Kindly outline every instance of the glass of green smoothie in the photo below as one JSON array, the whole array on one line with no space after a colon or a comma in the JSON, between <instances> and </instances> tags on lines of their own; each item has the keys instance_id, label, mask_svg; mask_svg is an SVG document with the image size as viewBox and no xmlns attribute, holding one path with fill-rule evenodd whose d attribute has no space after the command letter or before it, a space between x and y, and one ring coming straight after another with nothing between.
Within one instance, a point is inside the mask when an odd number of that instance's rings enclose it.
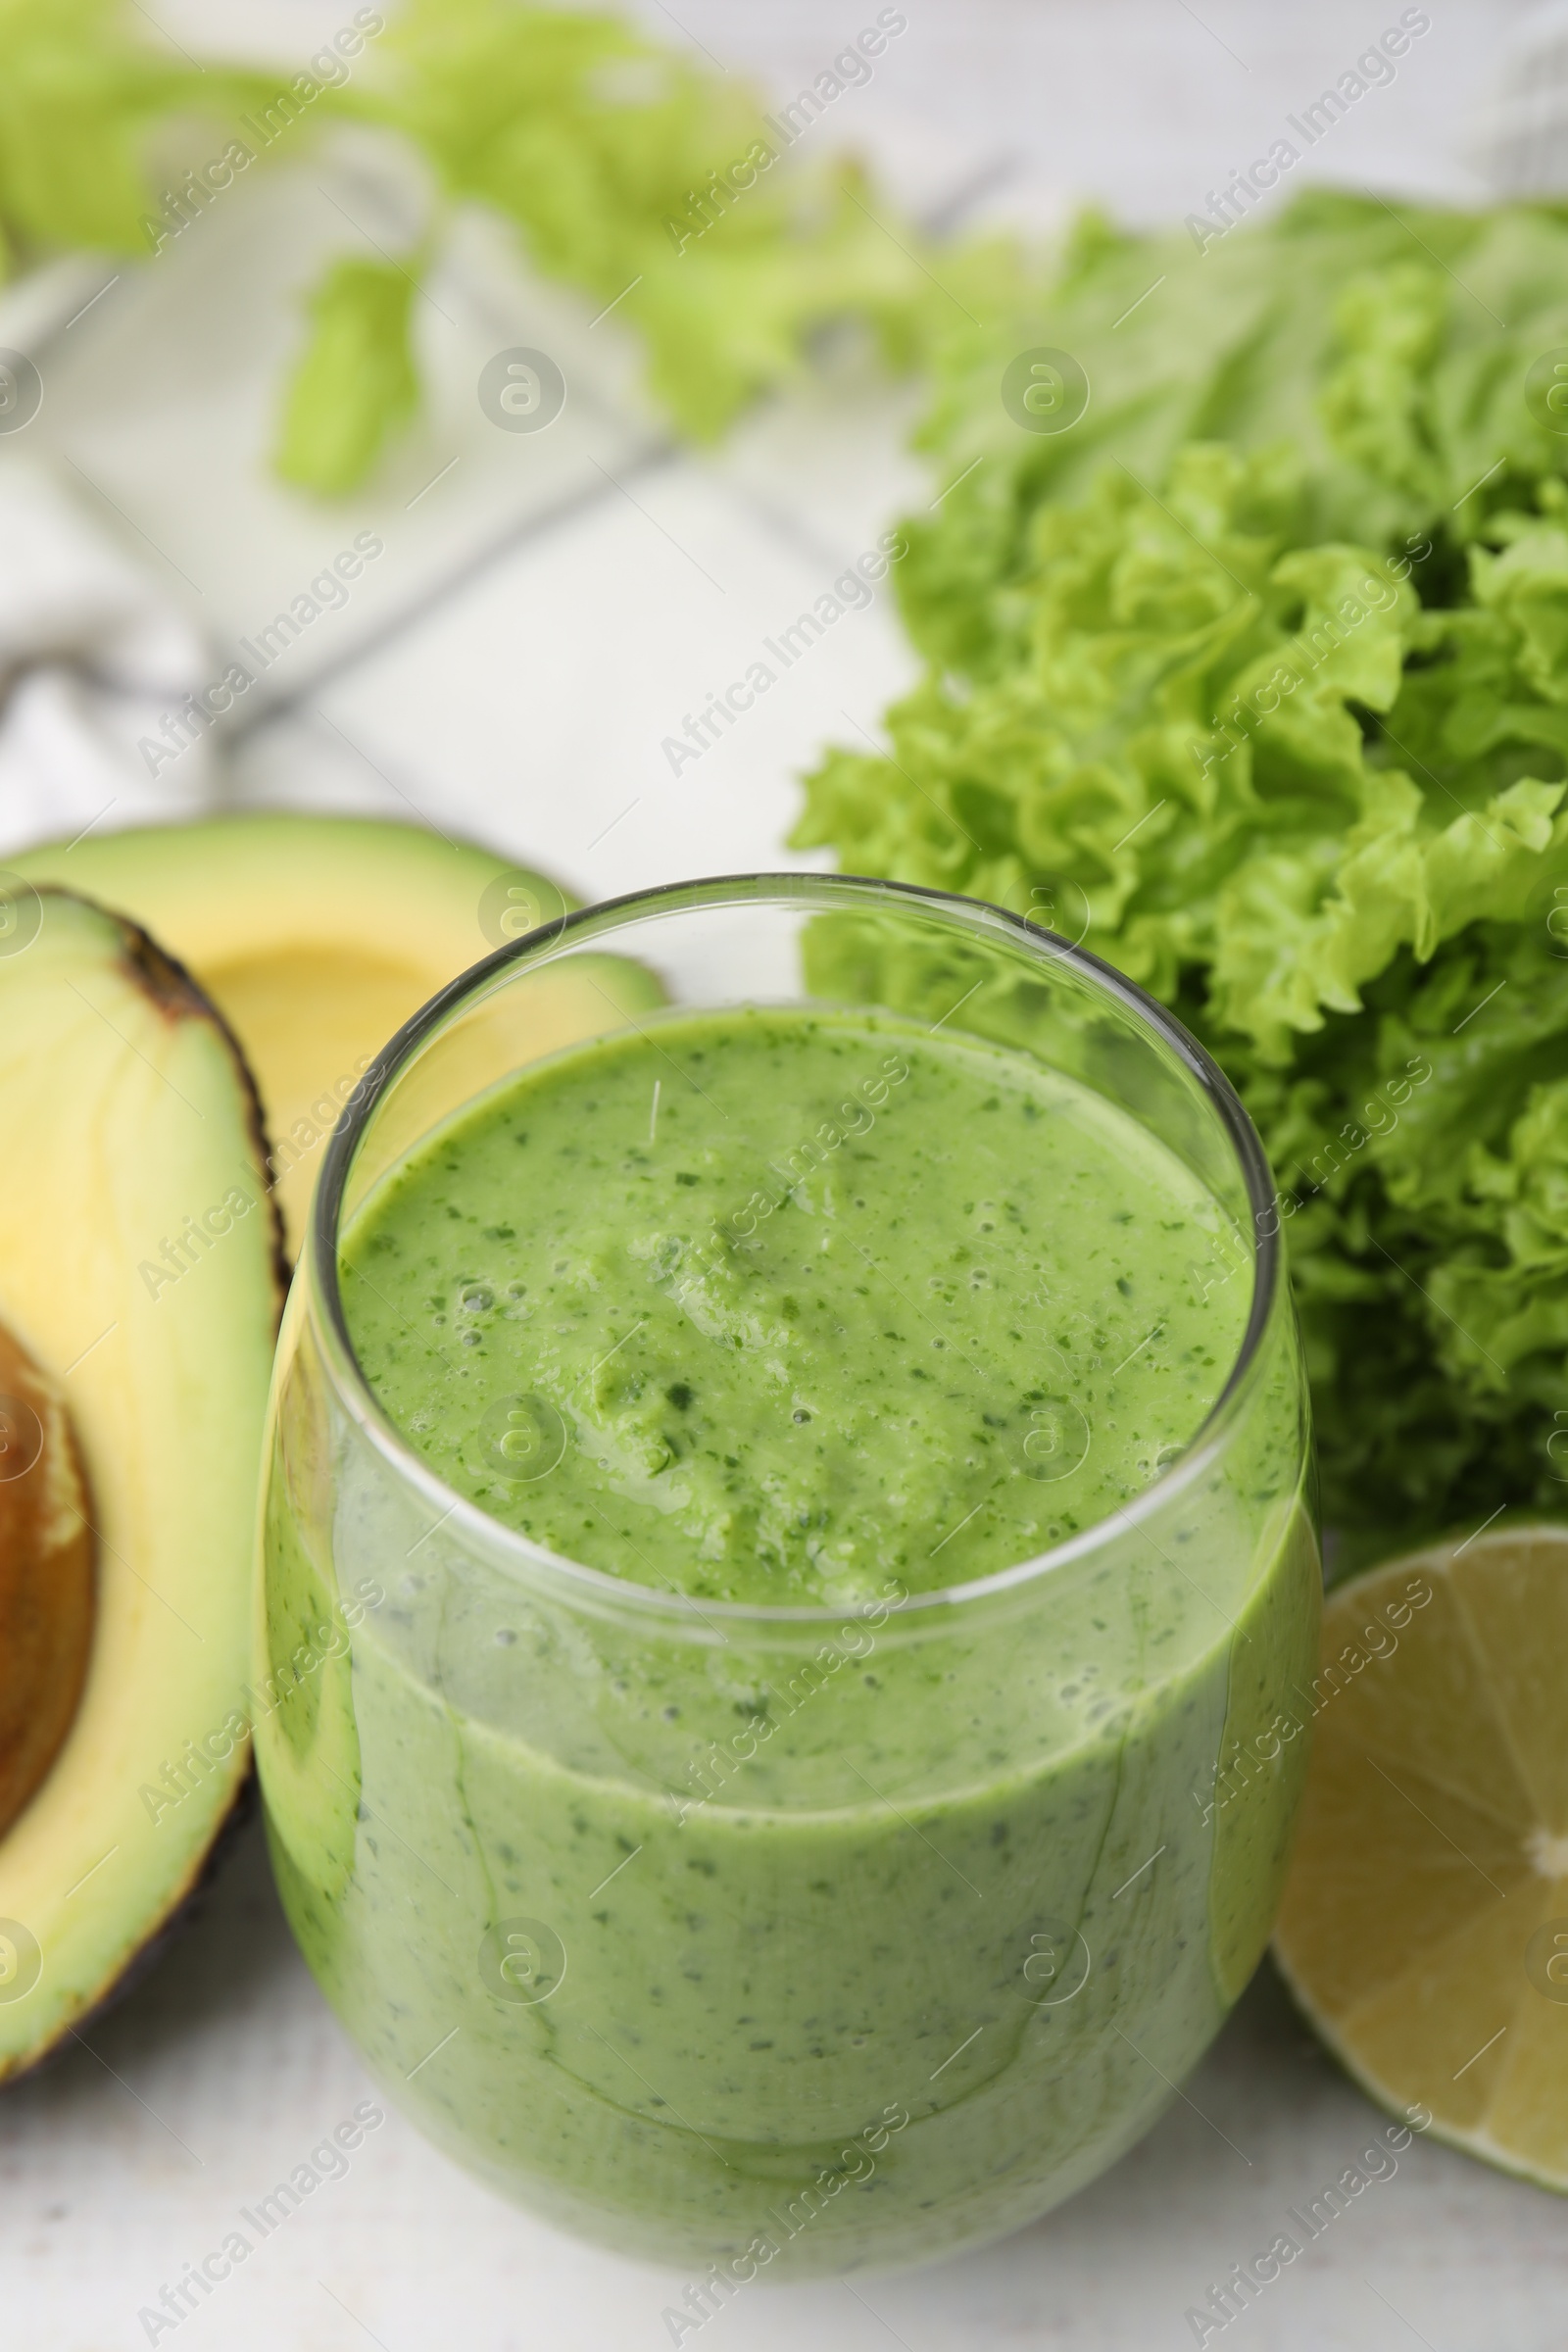
<instances>
[{"instance_id":1,"label":"glass of green smoothie","mask_svg":"<svg viewBox=\"0 0 1568 2352\"><path fill-rule=\"evenodd\" d=\"M750 2281L924 2260L1022 2226L1097 2176L1150 2127L1248 1982L1271 1927L1303 1773L1319 1590L1303 1382L1266 1161L1221 1072L1167 1012L1081 948L993 906L877 882L792 874L696 882L587 909L507 946L425 1006L368 1071L329 1148L284 1326L269 1437L255 1742L281 1898L311 1967L381 2084L450 2153L537 2211L619 2250L690 2267L694 2311L718 2309Z\"/></svg>"}]
</instances>

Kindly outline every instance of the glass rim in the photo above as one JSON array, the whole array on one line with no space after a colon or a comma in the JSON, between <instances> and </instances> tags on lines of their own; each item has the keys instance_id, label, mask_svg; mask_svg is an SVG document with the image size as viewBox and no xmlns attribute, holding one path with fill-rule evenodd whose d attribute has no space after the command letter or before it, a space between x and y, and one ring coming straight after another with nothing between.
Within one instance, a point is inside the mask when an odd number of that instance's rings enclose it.
<instances>
[{"instance_id":1,"label":"glass rim","mask_svg":"<svg viewBox=\"0 0 1568 2352\"><path fill-rule=\"evenodd\" d=\"M436 1523L451 1527L490 1560L556 1586L559 1597L592 1605L644 1611L696 1631L692 1621L803 1629L827 1626L875 1606L893 1616L976 1603L1034 1584L1141 1525L1201 1477L1223 1446L1252 1380L1279 1295L1283 1256L1272 1177L1256 1128L1219 1063L1167 1007L1094 953L990 901L878 877L795 870L761 871L669 882L590 904L519 936L465 970L421 1005L376 1054L346 1102L323 1155L296 1275L328 1376L345 1410L399 1481L432 1505ZM1128 1502L1046 1550L965 1583L863 1602L784 1604L704 1599L648 1586L572 1559L511 1528L451 1486L416 1449L382 1405L361 1364L344 1313L339 1277L338 1231L343 1199L360 1144L376 1109L424 1041L510 967L537 960L575 933L680 905L692 910L771 899L784 903L823 894L856 903L895 900L940 911L981 933L1001 933L1047 964L1069 963L1093 992L1111 998L1169 1050L1215 1112L1244 1179L1255 1240L1252 1298L1232 1366L1212 1406L1178 1456Z\"/></svg>"}]
</instances>

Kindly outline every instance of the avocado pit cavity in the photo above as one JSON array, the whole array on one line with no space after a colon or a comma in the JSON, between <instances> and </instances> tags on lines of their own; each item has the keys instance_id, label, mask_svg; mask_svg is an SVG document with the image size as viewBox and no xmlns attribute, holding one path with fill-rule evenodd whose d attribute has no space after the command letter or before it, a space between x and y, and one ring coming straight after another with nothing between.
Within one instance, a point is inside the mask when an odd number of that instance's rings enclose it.
<instances>
[{"instance_id":1,"label":"avocado pit cavity","mask_svg":"<svg viewBox=\"0 0 1568 2352\"><path fill-rule=\"evenodd\" d=\"M0 1323L0 1836L4 1835L43 1783L71 1729L85 1681L95 1611L95 1546L85 1474L70 1418L59 1390L11 1331Z\"/></svg>"}]
</instances>

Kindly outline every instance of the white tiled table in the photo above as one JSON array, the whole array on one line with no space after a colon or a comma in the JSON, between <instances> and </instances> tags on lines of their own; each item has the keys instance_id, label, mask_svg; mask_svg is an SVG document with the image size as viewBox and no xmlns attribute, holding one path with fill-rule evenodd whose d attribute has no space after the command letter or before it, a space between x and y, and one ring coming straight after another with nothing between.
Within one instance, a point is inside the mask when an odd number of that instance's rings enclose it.
<instances>
[{"instance_id":1,"label":"white tiled table","mask_svg":"<svg viewBox=\"0 0 1568 2352\"><path fill-rule=\"evenodd\" d=\"M228 201L143 272L124 276L52 351L42 445L77 468L77 489L183 590L218 647L263 621L362 527L386 541L375 572L270 671L229 763L234 800L418 811L551 868L585 897L690 873L785 862L801 771L829 735L855 738L912 673L887 596L846 619L701 762L672 777L660 742L928 486L898 446L909 401L848 364L753 417L716 458L683 456L639 404L625 339L519 276L471 229L420 318L435 399L416 444L340 511L288 496L265 472L268 404L294 328L292 292L356 234L334 205L384 238L408 196L368 152L300 160ZM369 2086L289 1943L254 1829L242 1838L197 1925L82 2050L0 2101L0 2339L24 2352L111 2352L146 2342L136 2314L367 2096ZM1123 2352L1195 2341L1183 2313L1355 2157L1378 2119L1318 2052L1265 1971L1199 2075L1143 2146L1073 2205L999 2248L908 2278L745 2293L702 2333L713 2352L966 2351L979 2344ZM1290 13L1221 0L911 0L909 29L831 122L834 136L868 140L921 205L956 202L1004 165L988 209L1051 220L1068 188L1138 220L1179 217L1398 15L1347 0ZM656 2352L680 2279L572 2243L476 2187L395 2116L178 2330L180 2345L228 2352L464 2345L481 2352ZM1428 2345L1432 2352L1555 2352L1568 2342L1568 2206L1418 2141L1226 2335L1257 2352ZM1460 137L1512 9L1445 0L1393 88L1372 93L1317 162L1342 177L1464 194ZM646 20L792 94L874 12L810 1L647 3ZM494 433L471 396L481 360L519 341L557 352L574 384L566 416L539 437ZM304 50L341 19L332 4L164 1L157 13L180 37Z\"/></svg>"}]
</instances>

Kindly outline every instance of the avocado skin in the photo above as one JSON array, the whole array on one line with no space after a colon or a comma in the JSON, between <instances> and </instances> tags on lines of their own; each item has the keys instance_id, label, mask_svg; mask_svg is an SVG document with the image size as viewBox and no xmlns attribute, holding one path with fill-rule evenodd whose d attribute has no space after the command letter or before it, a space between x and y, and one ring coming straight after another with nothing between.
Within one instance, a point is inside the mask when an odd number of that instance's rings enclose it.
<instances>
[{"instance_id":1,"label":"avocado skin","mask_svg":"<svg viewBox=\"0 0 1568 2352\"><path fill-rule=\"evenodd\" d=\"M217 1822L212 1840L198 1864L195 1877L148 1938L137 1948L114 1980L91 2004L35 2052L0 2078L0 2097L20 2083L36 2081L63 2060L87 2032L138 1990L181 1935L204 1912L215 1885L260 1807L255 1764L252 1758L234 1788L229 1806Z\"/></svg>"}]
</instances>

